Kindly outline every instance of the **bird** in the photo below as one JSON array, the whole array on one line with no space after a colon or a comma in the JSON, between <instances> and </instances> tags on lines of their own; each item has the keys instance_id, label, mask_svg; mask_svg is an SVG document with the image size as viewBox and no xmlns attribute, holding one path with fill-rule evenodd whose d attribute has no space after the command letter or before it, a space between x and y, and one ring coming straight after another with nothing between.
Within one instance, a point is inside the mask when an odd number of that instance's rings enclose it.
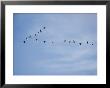
<instances>
[{"instance_id":1,"label":"bird","mask_svg":"<svg viewBox=\"0 0 110 88\"><path fill-rule=\"evenodd\" d=\"M28 37L31 38L31 35Z\"/></svg>"},{"instance_id":2,"label":"bird","mask_svg":"<svg viewBox=\"0 0 110 88\"><path fill-rule=\"evenodd\" d=\"M83 43L78 43L81 45Z\"/></svg>"},{"instance_id":3,"label":"bird","mask_svg":"<svg viewBox=\"0 0 110 88\"><path fill-rule=\"evenodd\" d=\"M52 45L54 43L52 40Z\"/></svg>"},{"instance_id":4,"label":"bird","mask_svg":"<svg viewBox=\"0 0 110 88\"><path fill-rule=\"evenodd\" d=\"M93 41L92 44L93 46Z\"/></svg>"},{"instance_id":5,"label":"bird","mask_svg":"<svg viewBox=\"0 0 110 88\"><path fill-rule=\"evenodd\" d=\"M27 36L26 39L27 41Z\"/></svg>"},{"instance_id":6,"label":"bird","mask_svg":"<svg viewBox=\"0 0 110 88\"><path fill-rule=\"evenodd\" d=\"M73 42L74 43L75 43L74 39Z\"/></svg>"},{"instance_id":7,"label":"bird","mask_svg":"<svg viewBox=\"0 0 110 88\"><path fill-rule=\"evenodd\" d=\"M38 33L39 35L39 32Z\"/></svg>"},{"instance_id":8,"label":"bird","mask_svg":"<svg viewBox=\"0 0 110 88\"><path fill-rule=\"evenodd\" d=\"M87 43L88 45L88 40Z\"/></svg>"},{"instance_id":9,"label":"bird","mask_svg":"<svg viewBox=\"0 0 110 88\"><path fill-rule=\"evenodd\" d=\"M39 31L42 32L42 30Z\"/></svg>"},{"instance_id":10,"label":"bird","mask_svg":"<svg viewBox=\"0 0 110 88\"><path fill-rule=\"evenodd\" d=\"M38 40L37 38L36 41Z\"/></svg>"},{"instance_id":11,"label":"bird","mask_svg":"<svg viewBox=\"0 0 110 88\"><path fill-rule=\"evenodd\" d=\"M46 41L42 41L45 43L46 43Z\"/></svg>"},{"instance_id":12,"label":"bird","mask_svg":"<svg viewBox=\"0 0 110 88\"><path fill-rule=\"evenodd\" d=\"M36 37L36 34L35 35Z\"/></svg>"},{"instance_id":13,"label":"bird","mask_svg":"<svg viewBox=\"0 0 110 88\"><path fill-rule=\"evenodd\" d=\"M43 27L44 30L46 27Z\"/></svg>"},{"instance_id":14,"label":"bird","mask_svg":"<svg viewBox=\"0 0 110 88\"><path fill-rule=\"evenodd\" d=\"M71 41L68 42L71 43Z\"/></svg>"},{"instance_id":15,"label":"bird","mask_svg":"<svg viewBox=\"0 0 110 88\"><path fill-rule=\"evenodd\" d=\"M63 41L66 42L66 40Z\"/></svg>"},{"instance_id":16,"label":"bird","mask_svg":"<svg viewBox=\"0 0 110 88\"><path fill-rule=\"evenodd\" d=\"M26 43L26 41L23 42Z\"/></svg>"}]
</instances>

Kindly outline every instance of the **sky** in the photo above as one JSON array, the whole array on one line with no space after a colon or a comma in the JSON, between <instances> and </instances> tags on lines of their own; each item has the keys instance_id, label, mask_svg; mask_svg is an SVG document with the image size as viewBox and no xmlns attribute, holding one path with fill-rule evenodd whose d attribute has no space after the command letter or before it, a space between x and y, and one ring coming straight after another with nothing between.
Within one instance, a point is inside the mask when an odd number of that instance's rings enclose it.
<instances>
[{"instance_id":1,"label":"sky","mask_svg":"<svg viewBox=\"0 0 110 88\"><path fill-rule=\"evenodd\" d=\"M14 17L14 35L14 57L13 62L14 60L13 67L13 75L97 75L97 14L93 13L15 13L13 19ZM71 42L75 39L75 43ZM42 42L46 40L46 43ZM31 38L28 37L31 35ZM80 43L82 44L80 46L79 42ZM42 32L38 31L42 30ZM70 43L67 41L71 41ZM87 45L87 41L89 42ZM66 42L63 41L66 40ZM45 29L43 28L46 27ZM26 39L27 36L27 41Z\"/></svg>"}]
</instances>

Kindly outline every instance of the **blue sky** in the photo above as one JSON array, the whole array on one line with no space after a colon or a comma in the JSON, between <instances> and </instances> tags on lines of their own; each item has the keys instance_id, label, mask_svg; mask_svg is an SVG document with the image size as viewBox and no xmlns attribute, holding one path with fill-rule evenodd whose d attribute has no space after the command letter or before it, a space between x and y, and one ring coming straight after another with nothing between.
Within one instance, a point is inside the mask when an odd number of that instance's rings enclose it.
<instances>
[{"instance_id":1,"label":"blue sky","mask_svg":"<svg viewBox=\"0 0 110 88\"><path fill-rule=\"evenodd\" d=\"M23 14L18 13L14 14L14 65L13 74L16 75L96 75L97 73L97 23L97 14L93 13L80 14L72 13L69 14L65 13L58 13L54 14L50 13L41 13L31 14L29 13ZM23 43L24 39L25 41L27 36L28 36L30 35L33 37L27 39L26 43ZM75 40L75 44L71 42L69 45L68 41ZM42 31L42 33L37 34L37 32L39 32L40 28ZM43 42L44 40L47 41L45 44ZM42 29L45 25L46 29ZM89 40L89 44L85 43ZM80 46L79 44L81 41L82 45ZM34 40L37 38L39 40L38 41ZM65 38L67 41L64 43ZM93 43L95 45L90 45ZM37 37L35 35L36 33ZM51 42L53 41L54 43Z\"/></svg>"}]
</instances>

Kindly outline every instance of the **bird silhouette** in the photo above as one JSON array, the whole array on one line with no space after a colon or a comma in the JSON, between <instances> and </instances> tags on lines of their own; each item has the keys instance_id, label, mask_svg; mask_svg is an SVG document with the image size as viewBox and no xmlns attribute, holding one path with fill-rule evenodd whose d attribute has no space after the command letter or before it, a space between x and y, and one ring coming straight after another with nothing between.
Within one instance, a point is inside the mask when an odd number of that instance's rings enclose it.
<instances>
[{"instance_id":1,"label":"bird silhouette","mask_svg":"<svg viewBox=\"0 0 110 88\"><path fill-rule=\"evenodd\" d=\"M69 41L69 45L71 42L72 41Z\"/></svg>"},{"instance_id":2,"label":"bird silhouette","mask_svg":"<svg viewBox=\"0 0 110 88\"><path fill-rule=\"evenodd\" d=\"M66 40L63 41L66 42Z\"/></svg>"},{"instance_id":3,"label":"bird silhouette","mask_svg":"<svg viewBox=\"0 0 110 88\"><path fill-rule=\"evenodd\" d=\"M46 27L43 27L44 30Z\"/></svg>"},{"instance_id":4,"label":"bird silhouette","mask_svg":"<svg viewBox=\"0 0 110 88\"><path fill-rule=\"evenodd\" d=\"M73 42L74 43L75 43L74 39Z\"/></svg>"},{"instance_id":5,"label":"bird silhouette","mask_svg":"<svg viewBox=\"0 0 110 88\"><path fill-rule=\"evenodd\" d=\"M80 46L82 43L79 43Z\"/></svg>"},{"instance_id":6,"label":"bird silhouette","mask_svg":"<svg viewBox=\"0 0 110 88\"><path fill-rule=\"evenodd\" d=\"M93 41L92 44L93 46Z\"/></svg>"},{"instance_id":7,"label":"bird silhouette","mask_svg":"<svg viewBox=\"0 0 110 88\"><path fill-rule=\"evenodd\" d=\"M26 43L26 41L22 41L25 43Z\"/></svg>"},{"instance_id":8,"label":"bird silhouette","mask_svg":"<svg viewBox=\"0 0 110 88\"><path fill-rule=\"evenodd\" d=\"M39 31L42 32L42 30Z\"/></svg>"},{"instance_id":9,"label":"bird silhouette","mask_svg":"<svg viewBox=\"0 0 110 88\"><path fill-rule=\"evenodd\" d=\"M36 41L38 40L37 38Z\"/></svg>"},{"instance_id":10,"label":"bird silhouette","mask_svg":"<svg viewBox=\"0 0 110 88\"><path fill-rule=\"evenodd\" d=\"M39 32L38 33L39 35Z\"/></svg>"},{"instance_id":11,"label":"bird silhouette","mask_svg":"<svg viewBox=\"0 0 110 88\"><path fill-rule=\"evenodd\" d=\"M27 36L26 39L27 41Z\"/></svg>"},{"instance_id":12,"label":"bird silhouette","mask_svg":"<svg viewBox=\"0 0 110 88\"><path fill-rule=\"evenodd\" d=\"M88 45L88 40L87 43Z\"/></svg>"},{"instance_id":13,"label":"bird silhouette","mask_svg":"<svg viewBox=\"0 0 110 88\"><path fill-rule=\"evenodd\" d=\"M45 43L46 43L46 41L42 41Z\"/></svg>"},{"instance_id":14,"label":"bird silhouette","mask_svg":"<svg viewBox=\"0 0 110 88\"><path fill-rule=\"evenodd\" d=\"M54 43L52 40L52 45Z\"/></svg>"},{"instance_id":15,"label":"bird silhouette","mask_svg":"<svg viewBox=\"0 0 110 88\"><path fill-rule=\"evenodd\" d=\"M35 35L36 37L36 34Z\"/></svg>"},{"instance_id":16,"label":"bird silhouette","mask_svg":"<svg viewBox=\"0 0 110 88\"><path fill-rule=\"evenodd\" d=\"M31 38L31 35L28 37Z\"/></svg>"}]
</instances>

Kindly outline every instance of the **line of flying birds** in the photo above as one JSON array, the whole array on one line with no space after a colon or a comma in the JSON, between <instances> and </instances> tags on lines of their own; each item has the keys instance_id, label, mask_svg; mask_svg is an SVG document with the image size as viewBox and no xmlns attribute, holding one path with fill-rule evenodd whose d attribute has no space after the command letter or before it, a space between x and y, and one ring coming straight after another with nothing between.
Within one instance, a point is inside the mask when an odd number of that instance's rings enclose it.
<instances>
[{"instance_id":1,"label":"line of flying birds","mask_svg":"<svg viewBox=\"0 0 110 88\"><path fill-rule=\"evenodd\" d=\"M43 32L44 28L45 30L46 28L44 25L43 28L38 31L38 32L34 34L36 42L37 41L38 41L37 35L38 35ZM73 43L75 44L77 42L74 40L70 41L72 40L63 40L64 43L70 43L68 44ZM32 38L32 35L29 35L28 38L27 36L23 42L25 44L28 40L28 39ZM44 43L47 43L47 41L45 40L41 41ZM83 44L81 42L77 43L81 46ZM86 41L86 44L89 44L89 41ZM91 45L94 45L92 41L92 44L90 42L90 46ZM50 42L53 44L54 42L55 41Z\"/></svg>"}]
</instances>

